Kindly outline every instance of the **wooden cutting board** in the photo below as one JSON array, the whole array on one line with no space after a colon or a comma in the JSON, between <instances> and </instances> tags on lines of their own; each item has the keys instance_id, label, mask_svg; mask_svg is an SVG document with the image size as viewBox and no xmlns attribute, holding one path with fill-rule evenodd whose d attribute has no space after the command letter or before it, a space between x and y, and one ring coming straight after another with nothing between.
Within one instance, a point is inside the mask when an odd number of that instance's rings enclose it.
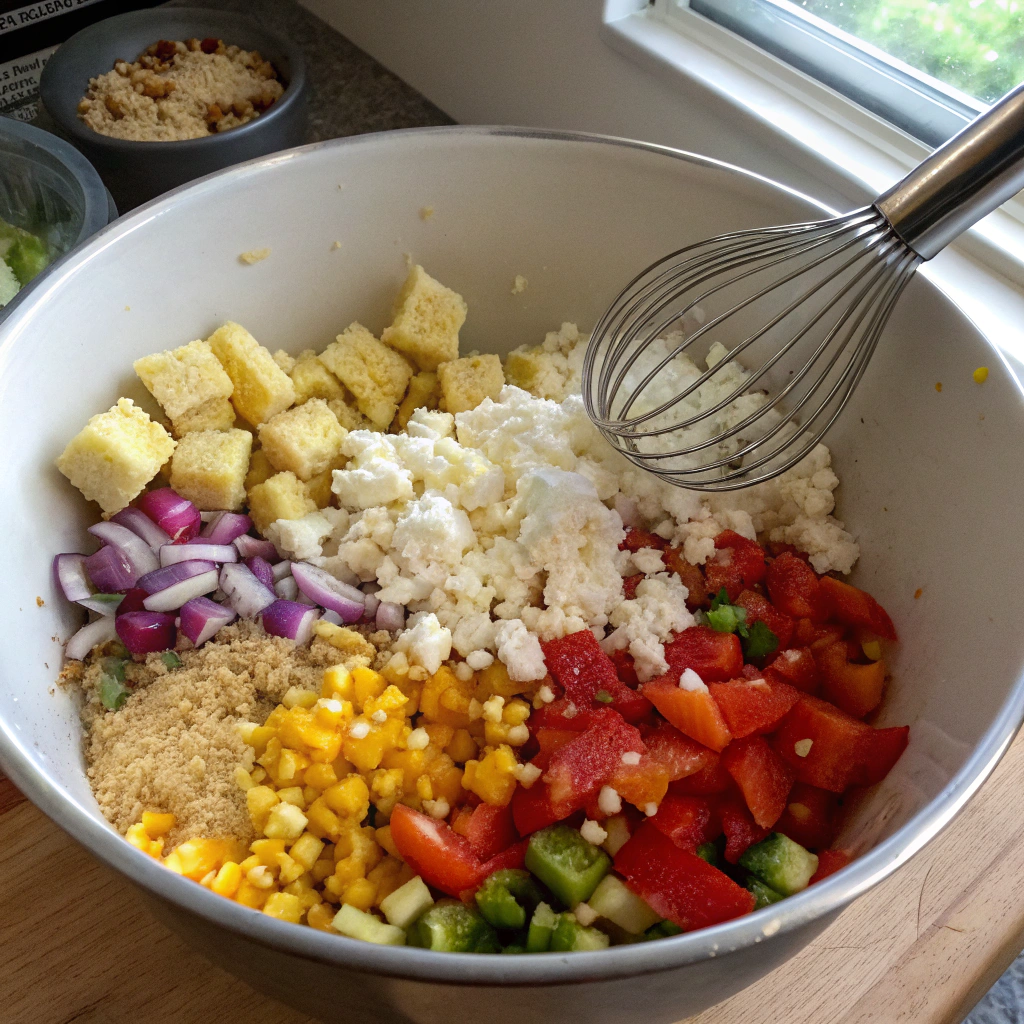
<instances>
[{"instance_id":1,"label":"wooden cutting board","mask_svg":"<svg viewBox=\"0 0 1024 1024\"><path fill-rule=\"evenodd\" d=\"M899 1024L958 1024L1024 946L1024 739L1016 740L997 770L950 828L891 878L851 906L819 938L763 981L691 1020L691 1024ZM133 888L66 836L0 776L0 946L6 961L0 977L0 1016L6 1024L267 1024L313 1024L310 1019L260 995L203 959L150 917Z\"/></svg>"}]
</instances>

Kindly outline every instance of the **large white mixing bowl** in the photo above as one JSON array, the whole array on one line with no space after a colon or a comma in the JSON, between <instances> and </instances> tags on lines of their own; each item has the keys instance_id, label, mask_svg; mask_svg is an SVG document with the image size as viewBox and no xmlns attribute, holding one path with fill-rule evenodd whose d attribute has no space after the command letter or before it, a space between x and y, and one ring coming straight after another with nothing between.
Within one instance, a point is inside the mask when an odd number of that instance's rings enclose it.
<instances>
[{"instance_id":1,"label":"large white mixing bowl","mask_svg":"<svg viewBox=\"0 0 1024 1024\"><path fill-rule=\"evenodd\" d=\"M725 230L801 219L820 211L810 200L753 174L685 153L616 140L507 129L453 128L365 136L292 151L235 168L163 197L112 225L58 266L0 330L0 451L5 499L0 507L6 583L0 594L0 763L26 795L95 854L147 889L163 918L219 964L283 1000L332 1022L407 1019L424 1022L665 1021L698 1011L757 979L811 940L845 904L892 872L944 826L986 777L1012 738L1024 712L1024 597L1015 556L1024 532L1024 474L1012 471L1024 446L1024 404L1009 366L962 314L922 278L909 287L854 400L830 438L842 483L839 515L861 539L863 555L854 577L885 603L901 634L881 724L911 723L911 746L887 781L862 801L843 840L868 853L843 872L791 899L742 919L670 940L562 956L472 956L373 946L272 920L170 873L120 839L102 819L85 778L75 701L52 685L75 618L49 577L53 553L83 548L94 513L54 467L54 459L87 419L125 394L153 408L131 369L133 359L207 335L227 318L239 321L270 349L322 348L354 318L379 331L411 256L469 302L462 346L503 353L569 320L589 328L620 286L651 260L688 242ZM259 246L273 249L268 260L246 267L237 256ZM993 368L983 388L970 379L979 364ZM510 290L517 273L530 283L520 296Z\"/></svg>"}]
</instances>

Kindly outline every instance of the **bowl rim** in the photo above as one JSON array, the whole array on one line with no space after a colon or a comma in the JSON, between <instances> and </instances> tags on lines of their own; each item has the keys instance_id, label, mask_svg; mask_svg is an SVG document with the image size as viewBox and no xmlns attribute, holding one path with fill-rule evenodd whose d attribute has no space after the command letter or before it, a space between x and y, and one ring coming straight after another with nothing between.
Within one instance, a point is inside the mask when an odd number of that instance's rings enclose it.
<instances>
[{"instance_id":1,"label":"bowl rim","mask_svg":"<svg viewBox=\"0 0 1024 1024\"><path fill-rule=\"evenodd\" d=\"M896 832L836 874L797 895L733 921L654 942L620 946L568 956L437 953L412 947L379 946L278 921L223 898L168 870L131 845L31 763L28 753L7 723L0 719L0 766L28 799L98 858L159 899L256 944L306 960L387 977L454 985L525 986L569 985L654 974L747 949L776 936L790 934L835 913L894 872L946 827L996 767L1024 720L1024 672L1017 679L994 720L959 771L937 795ZM449 139L510 138L635 149L739 176L793 196L829 217L836 211L793 188L724 161L657 144L590 133L502 126L444 126L382 132L325 141L241 163L182 186L153 200L100 231L91 242L62 258L31 298L0 327L0 361L30 320L34 310L94 256L153 219L186 190L214 190L234 180L325 149L360 147L428 135Z\"/></svg>"},{"instance_id":2,"label":"bowl rim","mask_svg":"<svg viewBox=\"0 0 1024 1024\"><path fill-rule=\"evenodd\" d=\"M47 62L40 76L39 94L44 106L57 124L80 144L95 147L126 156L142 151L149 152L154 143L161 148L155 152L169 156L187 156L203 146L228 145L233 140L242 141L265 126L286 118L293 107L301 101L306 89L306 61L302 49L288 37L243 14L210 8L160 6L122 13L88 25L61 44ZM280 98L264 113L244 124L225 132L199 138L180 140L127 140L104 135L89 128L74 114L66 116L58 99L66 92L59 84L58 76L67 57L69 43L87 43L95 36L106 36L112 26L165 23L184 19L239 24L254 29L273 40L288 60L290 73L287 84Z\"/></svg>"}]
</instances>

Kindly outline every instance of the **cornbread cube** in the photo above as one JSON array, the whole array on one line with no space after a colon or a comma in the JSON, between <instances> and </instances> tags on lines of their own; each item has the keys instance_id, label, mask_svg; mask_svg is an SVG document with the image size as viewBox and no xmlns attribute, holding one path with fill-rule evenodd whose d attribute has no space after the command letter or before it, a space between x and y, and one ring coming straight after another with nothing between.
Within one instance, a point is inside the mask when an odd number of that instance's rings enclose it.
<instances>
[{"instance_id":1,"label":"cornbread cube","mask_svg":"<svg viewBox=\"0 0 1024 1024\"><path fill-rule=\"evenodd\" d=\"M278 350L273 353L273 358L276 364L286 373L290 374L297 360L284 350Z\"/></svg>"},{"instance_id":2,"label":"cornbread cube","mask_svg":"<svg viewBox=\"0 0 1024 1024\"><path fill-rule=\"evenodd\" d=\"M174 421L200 406L217 399L226 400L232 396L233 383L206 341L197 340L173 350L161 352L139 359L133 364L136 372L170 419Z\"/></svg>"},{"instance_id":3,"label":"cornbread cube","mask_svg":"<svg viewBox=\"0 0 1024 1024\"><path fill-rule=\"evenodd\" d=\"M329 467L305 481L305 485L308 495L315 503L318 509L322 509L330 505L332 499L333 467Z\"/></svg>"},{"instance_id":4,"label":"cornbread cube","mask_svg":"<svg viewBox=\"0 0 1024 1024\"><path fill-rule=\"evenodd\" d=\"M382 341L413 359L420 370L435 371L440 363L457 359L459 350L458 333L467 316L467 306L461 296L429 276L420 265L415 265L412 269L395 302L393 323L382 333Z\"/></svg>"},{"instance_id":5,"label":"cornbread cube","mask_svg":"<svg viewBox=\"0 0 1024 1024\"><path fill-rule=\"evenodd\" d=\"M296 359L290 373L296 393L295 404L299 405L313 398L320 398L326 401L343 400L347 397L346 390L340 382L319 359L315 351L310 349L303 352Z\"/></svg>"},{"instance_id":6,"label":"cornbread cube","mask_svg":"<svg viewBox=\"0 0 1024 1024\"><path fill-rule=\"evenodd\" d=\"M294 404L295 392L291 379L277 364L268 350L259 344L247 330L234 322L228 322L212 334L208 340L213 353L222 364L233 385L232 402L239 415L254 425L259 425Z\"/></svg>"},{"instance_id":7,"label":"cornbread cube","mask_svg":"<svg viewBox=\"0 0 1024 1024\"><path fill-rule=\"evenodd\" d=\"M316 510L316 504L309 495L305 486L293 472L287 471L275 474L263 482L252 487L248 495L250 515L258 531L262 533L274 522L279 519L298 520L308 513Z\"/></svg>"},{"instance_id":8,"label":"cornbread cube","mask_svg":"<svg viewBox=\"0 0 1024 1024\"><path fill-rule=\"evenodd\" d=\"M328 402L329 407L335 415L342 427L349 431L361 429L373 429L373 424L354 405L354 398L351 402L341 399L335 399Z\"/></svg>"},{"instance_id":9,"label":"cornbread cube","mask_svg":"<svg viewBox=\"0 0 1024 1024\"><path fill-rule=\"evenodd\" d=\"M412 374L411 366L403 357L377 339L361 324L354 322L319 356L320 360L355 396L358 409L380 430L386 430L394 418L398 403L403 397Z\"/></svg>"},{"instance_id":10,"label":"cornbread cube","mask_svg":"<svg viewBox=\"0 0 1024 1024\"><path fill-rule=\"evenodd\" d=\"M400 429L405 429L413 412L418 408L436 409L441 397L440 387L437 374L429 371L422 371L412 376L407 394L400 404L397 415L397 424Z\"/></svg>"},{"instance_id":11,"label":"cornbread cube","mask_svg":"<svg viewBox=\"0 0 1024 1024\"><path fill-rule=\"evenodd\" d=\"M278 414L259 427L259 436L262 449L273 466L278 470L289 470L304 481L328 468L340 453L342 443L347 433L340 425L323 398L316 398Z\"/></svg>"},{"instance_id":12,"label":"cornbread cube","mask_svg":"<svg viewBox=\"0 0 1024 1024\"><path fill-rule=\"evenodd\" d=\"M105 513L114 513L128 505L158 473L175 449L176 443L162 426L155 422L129 399L121 398L109 411L92 416L86 426L69 443L57 461L57 468L90 500L95 500Z\"/></svg>"},{"instance_id":13,"label":"cornbread cube","mask_svg":"<svg viewBox=\"0 0 1024 1024\"><path fill-rule=\"evenodd\" d=\"M227 430L233 427L236 416L235 409L227 398L216 398L195 407L172 419L173 432L179 437L192 431L203 430Z\"/></svg>"},{"instance_id":14,"label":"cornbread cube","mask_svg":"<svg viewBox=\"0 0 1024 1024\"><path fill-rule=\"evenodd\" d=\"M539 347L528 348L524 346L510 352L506 358L504 372L506 382L529 392L538 397L560 400L564 389L564 380L553 363L551 355Z\"/></svg>"},{"instance_id":15,"label":"cornbread cube","mask_svg":"<svg viewBox=\"0 0 1024 1024\"><path fill-rule=\"evenodd\" d=\"M244 483L249 465L253 437L249 432L241 429L192 431L182 437L171 461L170 484L175 491L192 502L201 510L238 510L242 508L246 495Z\"/></svg>"},{"instance_id":16,"label":"cornbread cube","mask_svg":"<svg viewBox=\"0 0 1024 1024\"><path fill-rule=\"evenodd\" d=\"M438 366L438 376L444 403L447 411L453 414L474 409L486 398L496 400L505 382L500 360L496 354L464 357Z\"/></svg>"},{"instance_id":17,"label":"cornbread cube","mask_svg":"<svg viewBox=\"0 0 1024 1024\"><path fill-rule=\"evenodd\" d=\"M250 459L249 468L245 480L244 485L247 492L257 485L265 481L274 475L276 471L261 448L253 451Z\"/></svg>"}]
</instances>

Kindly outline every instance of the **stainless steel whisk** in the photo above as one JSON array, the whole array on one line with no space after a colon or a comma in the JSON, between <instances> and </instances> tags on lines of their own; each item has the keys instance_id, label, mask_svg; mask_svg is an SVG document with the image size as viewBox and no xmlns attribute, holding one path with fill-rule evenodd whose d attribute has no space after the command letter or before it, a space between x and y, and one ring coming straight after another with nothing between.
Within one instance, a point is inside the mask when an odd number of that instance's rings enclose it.
<instances>
[{"instance_id":1,"label":"stainless steel whisk","mask_svg":"<svg viewBox=\"0 0 1024 1024\"><path fill-rule=\"evenodd\" d=\"M732 232L681 249L652 264L625 287L598 323L588 344L583 371L583 397L588 414L612 444L636 464L679 486L704 491L730 491L768 480L791 468L812 450L840 414L863 374L896 301L919 265L1024 187L1024 84L982 114L868 207L828 220ZM747 374L738 373L733 359L755 368ZM709 367L703 372L694 365L699 358Z\"/></svg>"}]
</instances>

